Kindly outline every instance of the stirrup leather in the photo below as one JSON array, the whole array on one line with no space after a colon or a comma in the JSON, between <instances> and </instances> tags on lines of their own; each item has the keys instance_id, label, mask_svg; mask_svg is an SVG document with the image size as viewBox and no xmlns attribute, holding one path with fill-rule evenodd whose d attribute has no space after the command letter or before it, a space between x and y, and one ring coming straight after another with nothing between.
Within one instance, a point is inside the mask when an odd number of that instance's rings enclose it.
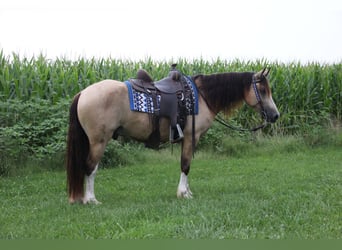
<instances>
[{"instance_id":1,"label":"stirrup leather","mask_svg":"<svg viewBox=\"0 0 342 250\"><path fill-rule=\"evenodd\" d=\"M172 128L170 125L170 135L169 139L171 143L176 143L180 141L184 138L184 135L182 130L179 124L177 123L175 128ZM175 133L176 132L178 133Z\"/></svg>"}]
</instances>

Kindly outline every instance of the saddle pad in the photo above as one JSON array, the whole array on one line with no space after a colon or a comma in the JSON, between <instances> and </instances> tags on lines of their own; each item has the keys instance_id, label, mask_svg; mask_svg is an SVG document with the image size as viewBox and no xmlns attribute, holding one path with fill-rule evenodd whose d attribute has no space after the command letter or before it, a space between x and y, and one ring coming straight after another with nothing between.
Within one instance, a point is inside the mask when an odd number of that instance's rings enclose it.
<instances>
[{"instance_id":1,"label":"saddle pad","mask_svg":"<svg viewBox=\"0 0 342 250\"><path fill-rule=\"evenodd\" d=\"M198 95L197 88L195 84L191 79L189 76L184 76L184 78L186 81L186 82L192 93L194 105L194 109L192 112L192 106L191 99L187 98L186 101L186 106L189 112L187 113L189 114L193 114L197 115L198 113Z\"/></svg>"},{"instance_id":2,"label":"saddle pad","mask_svg":"<svg viewBox=\"0 0 342 250\"><path fill-rule=\"evenodd\" d=\"M127 80L125 83L128 89L129 100L130 104L130 109L133 111L148 113L155 113L155 108L153 104L153 100L151 95L147 93L138 91L133 88L131 82ZM184 76L184 77L189 88L191 90L194 102L194 110L192 110L192 100L189 98L186 99L186 103L187 113L189 115L195 113L193 114L198 114L198 96L197 89L193 82L186 76ZM160 107L161 95L157 95L157 108L159 111Z\"/></svg>"},{"instance_id":3,"label":"saddle pad","mask_svg":"<svg viewBox=\"0 0 342 250\"><path fill-rule=\"evenodd\" d=\"M154 108L152 96L150 94L142 92L139 92L132 88L132 86L130 82L129 81L125 81L125 83L128 89L129 100L130 104L130 109L133 111L148 113L153 113L155 112L155 108ZM160 102L161 96L159 95L158 94L156 99L157 105L158 110L160 107Z\"/></svg>"}]
</instances>

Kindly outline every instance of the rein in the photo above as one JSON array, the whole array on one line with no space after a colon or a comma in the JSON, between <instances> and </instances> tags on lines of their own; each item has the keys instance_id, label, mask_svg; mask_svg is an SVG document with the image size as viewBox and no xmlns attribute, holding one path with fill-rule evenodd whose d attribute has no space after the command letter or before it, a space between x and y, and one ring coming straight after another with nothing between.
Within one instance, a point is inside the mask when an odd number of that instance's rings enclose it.
<instances>
[{"instance_id":1,"label":"rein","mask_svg":"<svg viewBox=\"0 0 342 250\"><path fill-rule=\"evenodd\" d=\"M243 132L254 132L260 129L265 128L268 124L269 123L265 120L263 124L260 125L250 129L242 128L237 127L230 124L226 122L223 118L218 115L215 117L215 121L219 122L222 125L230 129Z\"/></svg>"},{"instance_id":2,"label":"rein","mask_svg":"<svg viewBox=\"0 0 342 250\"><path fill-rule=\"evenodd\" d=\"M264 119L264 123L260 125L250 129L239 128L227 123L221 116L215 117L215 120L226 127L234 130L246 132L246 131L253 132L257 131L257 130L265 128L268 124L265 110L262 104L262 100L259 92L257 88L256 83L260 82L260 79L259 81L255 80L254 75L253 77L252 84L253 88L257 101L257 102L254 106L258 105L258 103L261 107L261 113Z\"/></svg>"},{"instance_id":3,"label":"rein","mask_svg":"<svg viewBox=\"0 0 342 250\"><path fill-rule=\"evenodd\" d=\"M222 117L218 115L215 117L215 121L219 122L222 125L230 129L243 132L254 132L260 129L261 129L265 128L268 124L268 123L266 119L266 113L262 104L262 100L259 92L256 85L259 81L256 80L253 75L253 77L252 84L255 95L258 102L253 106L255 106L259 104L261 107L261 113L264 119L264 120L263 124L262 124L250 129L242 128L237 127L232 125L225 121ZM211 108L209 104L204 96L200 90L199 92L200 94L203 99L210 110Z\"/></svg>"}]
</instances>

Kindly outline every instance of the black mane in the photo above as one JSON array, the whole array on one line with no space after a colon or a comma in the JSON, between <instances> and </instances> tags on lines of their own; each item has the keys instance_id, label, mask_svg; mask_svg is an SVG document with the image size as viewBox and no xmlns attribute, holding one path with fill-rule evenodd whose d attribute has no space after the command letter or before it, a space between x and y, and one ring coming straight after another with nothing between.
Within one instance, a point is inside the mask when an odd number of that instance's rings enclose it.
<instances>
[{"instance_id":1,"label":"black mane","mask_svg":"<svg viewBox=\"0 0 342 250\"><path fill-rule=\"evenodd\" d=\"M204 97L209 107L213 112L217 113L221 111L227 112L233 108L239 103L243 101L244 95L244 91L249 87L252 82L253 72L243 72L241 73L233 72L231 73L226 73L207 75L196 75L194 78L195 81L199 81L198 87L200 92Z\"/></svg>"}]
</instances>

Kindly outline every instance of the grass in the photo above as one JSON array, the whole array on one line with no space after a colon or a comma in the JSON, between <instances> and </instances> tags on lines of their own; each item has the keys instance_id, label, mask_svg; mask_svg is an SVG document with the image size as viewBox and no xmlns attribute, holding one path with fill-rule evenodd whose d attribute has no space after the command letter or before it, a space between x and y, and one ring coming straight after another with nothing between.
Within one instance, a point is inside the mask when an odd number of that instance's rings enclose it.
<instances>
[{"instance_id":1,"label":"grass","mask_svg":"<svg viewBox=\"0 0 342 250\"><path fill-rule=\"evenodd\" d=\"M237 155L229 157L223 152L214 153L201 151L196 154L190 174L190 184L195 198L190 200L178 200L175 195L179 176L178 154L180 149L176 146L172 155L168 149L157 152L144 150L145 157L138 163L123 167L108 169L100 169L95 185L97 198L104 203L98 206L92 205L68 205L66 194L65 173L60 171L49 171L0 179L1 212L0 217L0 239L121 239L144 238L163 239L168 238L191 239L342 239L342 233L342 189L341 148L337 146L321 146L312 148L298 144L292 147L280 140L270 140L258 145L258 149L251 149L244 155Z\"/></svg>"}]
</instances>

